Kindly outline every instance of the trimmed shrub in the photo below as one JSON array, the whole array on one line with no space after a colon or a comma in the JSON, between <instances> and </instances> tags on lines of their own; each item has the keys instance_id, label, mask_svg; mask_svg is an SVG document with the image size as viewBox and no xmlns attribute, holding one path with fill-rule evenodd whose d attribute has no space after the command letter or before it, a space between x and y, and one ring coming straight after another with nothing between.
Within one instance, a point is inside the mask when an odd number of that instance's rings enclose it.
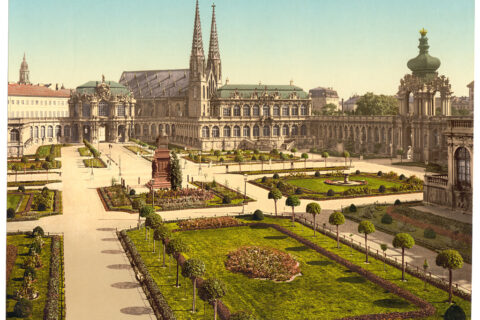
<instances>
[{"instance_id":1,"label":"trimmed shrub","mask_svg":"<svg viewBox=\"0 0 480 320\"><path fill-rule=\"evenodd\" d=\"M145 218L149 216L150 215L155 213L155 211L153 207L149 205L144 205L139 211L140 216Z\"/></svg>"},{"instance_id":2,"label":"trimmed shrub","mask_svg":"<svg viewBox=\"0 0 480 320\"><path fill-rule=\"evenodd\" d=\"M7 218L14 218L15 216L15 209L11 208L8 208L7 211Z\"/></svg>"},{"instance_id":3,"label":"trimmed shrub","mask_svg":"<svg viewBox=\"0 0 480 320\"><path fill-rule=\"evenodd\" d=\"M279 174L278 173L274 173L273 175L273 179L279 179Z\"/></svg>"},{"instance_id":4,"label":"trimmed shrub","mask_svg":"<svg viewBox=\"0 0 480 320\"><path fill-rule=\"evenodd\" d=\"M377 190L381 193L385 193L386 191L386 187L384 185L380 185L379 189Z\"/></svg>"},{"instance_id":5,"label":"trimmed shrub","mask_svg":"<svg viewBox=\"0 0 480 320\"><path fill-rule=\"evenodd\" d=\"M45 211L46 209L46 204L44 203L39 203L37 207L37 211Z\"/></svg>"},{"instance_id":6,"label":"trimmed shrub","mask_svg":"<svg viewBox=\"0 0 480 320\"><path fill-rule=\"evenodd\" d=\"M205 187L205 190L208 190L206 191L211 190L211 187L208 183Z\"/></svg>"},{"instance_id":7,"label":"trimmed shrub","mask_svg":"<svg viewBox=\"0 0 480 320\"><path fill-rule=\"evenodd\" d=\"M431 228L426 228L424 231L424 237L430 239L435 239L436 237L436 232Z\"/></svg>"},{"instance_id":8,"label":"trimmed shrub","mask_svg":"<svg viewBox=\"0 0 480 320\"><path fill-rule=\"evenodd\" d=\"M14 312L16 316L21 318L25 318L29 317L32 313L33 309L33 305L31 301L27 299L22 298L15 304L14 308Z\"/></svg>"},{"instance_id":9,"label":"trimmed shrub","mask_svg":"<svg viewBox=\"0 0 480 320\"><path fill-rule=\"evenodd\" d=\"M162 219L160 215L154 214L149 214L146 218L145 222L145 226L150 228L155 229L161 225L162 223Z\"/></svg>"},{"instance_id":10,"label":"trimmed shrub","mask_svg":"<svg viewBox=\"0 0 480 320\"><path fill-rule=\"evenodd\" d=\"M279 181L276 186L278 189L281 189L285 187L285 184L281 181Z\"/></svg>"},{"instance_id":11,"label":"trimmed shrub","mask_svg":"<svg viewBox=\"0 0 480 320\"><path fill-rule=\"evenodd\" d=\"M303 194L303 192L301 188L296 188L295 190L295 194L299 195Z\"/></svg>"},{"instance_id":12,"label":"trimmed shrub","mask_svg":"<svg viewBox=\"0 0 480 320\"><path fill-rule=\"evenodd\" d=\"M33 280L37 279L37 276L35 268L31 267L32 266L27 266L25 269L23 276L23 278L25 278L30 275Z\"/></svg>"},{"instance_id":13,"label":"trimmed shrub","mask_svg":"<svg viewBox=\"0 0 480 320\"><path fill-rule=\"evenodd\" d=\"M253 215L253 219L255 220L259 220L258 221L264 220L264 215L262 211L258 209L256 210L255 211Z\"/></svg>"},{"instance_id":14,"label":"trimmed shrub","mask_svg":"<svg viewBox=\"0 0 480 320\"><path fill-rule=\"evenodd\" d=\"M32 232L32 236L34 237L39 236L43 237L44 235L44 231L40 226L36 226L33 230Z\"/></svg>"},{"instance_id":15,"label":"trimmed shrub","mask_svg":"<svg viewBox=\"0 0 480 320\"><path fill-rule=\"evenodd\" d=\"M261 182L264 183L267 181L267 177L266 176L262 177L262 178Z\"/></svg>"},{"instance_id":16,"label":"trimmed shrub","mask_svg":"<svg viewBox=\"0 0 480 320\"><path fill-rule=\"evenodd\" d=\"M217 187L217 184L215 180L213 180L211 184L212 189L213 188Z\"/></svg>"},{"instance_id":17,"label":"trimmed shrub","mask_svg":"<svg viewBox=\"0 0 480 320\"><path fill-rule=\"evenodd\" d=\"M316 171L314 175L316 176L314 177L320 177L320 172L318 171Z\"/></svg>"},{"instance_id":18,"label":"trimmed shrub","mask_svg":"<svg viewBox=\"0 0 480 320\"><path fill-rule=\"evenodd\" d=\"M145 200L142 198L135 198L134 200L133 198L132 205L132 209L134 209L138 210L144 206L145 206Z\"/></svg>"},{"instance_id":19,"label":"trimmed shrub","mask_svg":"<svg viewBox=\"0 0 480 320\"><path fill-rule=\"evenodd\" d=\"M46 155L45 161L50 162L52 162L54 159L52 155L48 155L47 157Z\"/></svg>"},{"instance_id":20,"label":"trimmed shrub","mask_svg":"<svg viewBox=\"0 0 480 320\"><path fill-rule=\"evenodd\" d=\"M349 208L349 211L352 212L357 212L357 210L356 206L352 203Z\"/></svg>"},{"instance_id":21,"label":"trimmed shrub","mask_svg":"<svg viewBox=\"0 0 480 320\"><path fill-rule=\"evenodd\" d=\"M22 185L18 187L18 191L24 193L25 193L25 187Z\"/></svg>"},{"instance_id":22,"label":"trimmed shrub","mask_svg":"<svg viewBox=\"0 0 480 320\"><path fill-rule=\"evenodd\" d=\"M397 206L401 204L401 202L398 198L396 201L395 199L394 205Z\"/></svg>"},{"instance_id":23,"label":"trimmed shrub","mask_svg":"<svg viewBox=\"0 0 480 320\"><path fill-rule=\"evenodd\" d=\"M40 159L38 155L35 156L35 161L40 161Z\"/></svg>"},{"instance_id":24,"label":"trimmed shrub","mask_svg":"<svg viewBox=\"0 0 480 320\"><path fill-rule=\"evenodd\" d=\"M230 204L231 202L231 198L227 195L226 194L223 198L222 203L225 204Z\"/></svg>"},{"instance_id":25,"label":"trimmed shrub","mask_svg":"<svg viewBox=\"0 0 480 320\"><path fill-rule=\"evenodd\" d=\"M227 151L227 153L225 154L230 155L233 153L230 151L231 150Z\"/></svg>"},{"instance_id":26,"label":"trimmed shrub","mask_svg":"<svg viewBox=\"0 0 480 320\"><path fill-rule=\"evenodd\" d=\"M252 155L251 160L254 161L258 160L256 155Z\"/></svg>"},{"instance_id":27,"label":"trimmed shrub","mask_svg":"<svg viewBox=\"0 0 480 320\"><path fill-rule=\"evenodd\" d=\"M386 213L382 216L381 221L381 223L386 224L390 224L394 221L393 220L392 216L387 213Z\"/></svg>"},{"instance_id":28,"label":"trimmed shrub","mask_svg":"<svg viewBox=\"0 0 480 320\"><path fill-rule=\"evenodd\" d=\"M129 193L130 196L134 196L136 193L135 189L131 189Z\"/></svg>"},{"instance_id":29,"label":"trimmed shrub","mask_svg":"<svg viewBox=\"0 0 480 320\"><path fill-rule=\"evenodd\" d=\"M356 170L355 174L359 175L361 173L360 170Z\"/></svg>"},{"instance_id":30,"label":"trimmed shrub","mask_svg":"<svg viewBox=\"0 0 480 320\"><path fill-rule=\"evenodd\" d=\"M30 169L34 170L35 168L36 170L36 167L33 163L30 167Z\"/></svg>"},{"instance_id":31,"label":"trimmed shrub","mask_svg":"<svg viewBox=\"0 0 480 320\"><path fill-rule=\"evenodd\" d=\"M254 149L253 153L256 155L257 155L261 152L257 149Z\"/></svg>"},{"instance_id":32,"label":"trimmed shrub","mask_svg":"<svg viewBox=\"0 0 480 320\"><path fill-rule=\"evenodd\" d=\"M327 196L331 196L330 197L335 195L335 192L331 189L330 188L327 192Z\"/></svg>"},{"instance_id":33,"label":"trimmed shrub","mask_svg":"<svg viewBox=\"0 0 480 320\"><path fill-rule=\"evenodd\" d=\"M406 178L404 174L402 174L399 176L399 180L405 180Z\"/></svg>"},{"instance_id":34,"label":"trimmed shrub","mask_svg":"<svg viewBox=\"0 0 480 320\"><path fill-rule=\"evenodd\" d=\"M383 176L383 172L382 171L378 171L377 176L380 176L378 177Z\"/></svg>"},{"instance_id":35,"label":"trimmed shrub","mask_svg":"<svg viewBox=\"0 0 480 320\"><path fill-rule=\"evenodd\" d=\"M444 320L466 320L466 315L462 308L459 306L455 304L453 304L447 309L444 315Z\"/></svg>"}]
</instances>

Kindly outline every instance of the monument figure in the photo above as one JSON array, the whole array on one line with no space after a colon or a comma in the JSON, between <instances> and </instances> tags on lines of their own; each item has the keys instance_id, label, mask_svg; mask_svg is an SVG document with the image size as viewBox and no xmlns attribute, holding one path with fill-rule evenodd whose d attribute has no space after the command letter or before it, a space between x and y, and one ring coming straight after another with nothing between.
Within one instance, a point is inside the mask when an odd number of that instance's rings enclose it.
<instances>
[{"instance_id":1,"label":"monument figure","mask_svg":"<svg viewBox=\"0 0 480 320\"><path fill-rule=\"evenodd\" d=\"M152 162L152 176L153 184L151 180L148 184L147 184L149 188L160 189L167 189L171 187L170 178L170 152L168 148L168 138L165 134L165 130L162 130L156 140L156 148Z\"/></svg>"}]
</instances>

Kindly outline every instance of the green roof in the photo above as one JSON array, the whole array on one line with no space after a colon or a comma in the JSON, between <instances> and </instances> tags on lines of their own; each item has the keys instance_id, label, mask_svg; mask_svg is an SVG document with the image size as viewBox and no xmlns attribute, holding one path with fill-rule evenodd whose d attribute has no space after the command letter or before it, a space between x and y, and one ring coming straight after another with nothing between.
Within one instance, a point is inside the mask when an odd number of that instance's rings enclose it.
<instances>
[{"instance_id":1,"label":"green roof","mask_svg":"<svg viewBox=\"0 0 480 320\"><path fill-rule=\"evenodd\" d=\"M251 98L252 93L256 91L260 95L266 91L270 94L277 92L282 99L288 99L290 94L294 91L300 99L308 99L308 93L301 88L297 86L289 85L263 85L233 84L229 84L221 87L217 90L217 97L222 98L230 98L237 90L240 98Z\"/></svg>"},{"instance_id":2,"label":"green roof","mask_svg":"<svg viewBox=\"0 0 480 320\"><path fill-rule=\"evenodd\" d=\"M112 96L113 95L130 95L131 93L129 89L121 84L117 82L113 81L105 81L105 85L106 83L110 88ZM99 81L88 81L88 82L84 84L77 87L76 91L81 94L94 94L97 87L101 82Z\"/></svg>"},{"instance_id":3,"label":"green roof","mask_svg":"<svg viewBox=\"0 0 480 320\"><path fill-rule=\"evenodd\" d=\"M429 78L435 74L437 69L440 67L441 63L439 59L430 55L428 51L429 47L428 42L428 38L426 37L427 31L423 29L420 31L421 37L419 40L420 43L418 47L420 50L418 56L408 61L407 66L412 72L416 76L423 78Z\"/></svg>"}]
</instances>

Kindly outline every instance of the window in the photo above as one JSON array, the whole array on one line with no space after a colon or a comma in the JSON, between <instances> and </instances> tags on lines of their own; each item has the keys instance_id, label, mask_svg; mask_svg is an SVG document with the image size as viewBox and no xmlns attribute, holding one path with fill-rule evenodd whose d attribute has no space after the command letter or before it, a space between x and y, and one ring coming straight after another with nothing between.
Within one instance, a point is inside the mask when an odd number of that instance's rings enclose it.
<instances>
[{"instance_id":1,"label":"window","mask_svg":"<svg viewBox=\"0 0 480 320\"><path fill-rule=\"evenodd\" d=\"M48 126L47 137L52 138L53 136L53 128L52 126Z\"/></svg>"},{"instance_id":2,"label":"window","mask_svg":"<svg viewBox=\"0 0 480 320\"><path fill-rule=\"evenodd\" d=\"M212 137L219 137L219 130L218 126L214 126L212 129Z\"/></svg>"},{"instance_id":3,"label":"window","mask_svg":"<svg viewBox=\"0 0 480 320\"><path fill-rule=\"evenodd\" d=\"M124 104L119 104L117 107L117 116L124 117L126 113L125 114L125 109L126 109Z\"/></svg>"},{"instance_id":4,"label":"window","mask_svg":"<svg viewBox=\"0 0 480 320\"><path fill-rule=\"evenodd\" d=\"M53 101L53 104L56 105L56 101Z\"/></svg>"},{"instance_id":5,"label":"window","mask_svg":"<svg viewBox=\"0 0 480 320\"><path fill-rule=\"evenodd\" d=\"M98 116L108 116L108 103L104 101L100 101L98 105Z\"/></svg>"},{"instance_id":6,"label":"window","mask_svg":"<svg viewBox=\"0 0 480 320\"><path fill-rule=\"evenodd\" d=\"M42 126L41 129L41 137L42 139L45 138L45 126Z\"/></svg>"},{"instance_id":7,"label":"window","mask_svg":"<svg viewBox=\"0 0 480 320\"><path fill-rule=\"evenodd\" d=\"M280 116L280 107L277 105L276 104L273 108L273 116Z\"/></svg>"},{"instance_id":8,"label":"window","mask_svg":"<svg viewBox=\"0 0 480 320\"><path fill-rule=\"evenodd\" d=\"M244 107L243 105L243 116L250 116L250 107L249 105L245 105Z\"/></svg>"},{"instance_id":9,"label":"window","mask_svg":"<svg viewBox=\"0 0 480 320\"><path fill-rule=\"evenodd\" d=\"M295 125L293 127L292 125L291 134L293 136L298 135L298 127L299 126Z\"/></svg>"},{"instance_id":10,"label":"window","mask_svg":"<svg viewBox=\"0 0 480 320\"><path fill-rule=\"evenodd\" d=\"M307 129L305 125L302 125L300 131L300 133L302 136L306 136L307 134Z\"/></svg>"},{"instance_id":11,"label":"window","mask_svg":"<svg viewBox=\"0 0 480 320\"><path fill-rule=\"evenodd\" d=\"M279 125L278 127L277 125L273 127L273 136L279 136L280 132L280 130Z\"/></svg>"},{"instance_id":12,"label":"window","mask_svg":"<svg viewBox=\"0 0 480 320\"><path fill-rule=\"evenodd\" d=\"M60 137L61 135L61 128L58 124L55 128L55 135L56 137Z\"/></svg>"},{"instance_id":13,"label":"window","mask_svg":"<svg viewBox=\"0 0 480 320\"><path fill-rule=\"evenodd\" d=\"M33 138L33 127L30 127L30 138Z\"/></svg>"},{"instance_id":14,"label":"window","mask_svg":"<svg viewBox=\"0 0 480 320\"><path fill-rule=\"evenodd\" d=\"M240 137L240 128L239 126L235 126L233 130L234 137Z\"/></svg>"},{"instance_id":15,"label":"window","mask_svg":"<svg viewBox=\"0 0 480 320\"><path fill-rule=\"evenodd\" d=\"M224 107L223 110L223 116L231 116L231 108L229 107Z\"/></svg>"},{"instance_id":16,"label":"window","mask_svg":"<svg viewBox=\"0 0 480 320\"><path fill-rule=\"evenodd\" d=\"M10 141L13 142L18 142L19 140L19 131L17 129L13 129L12 131L11 129L10 136Z\"/></svg>"},{"instance_id":17,"label":"window","mask_svg":"<svg viewBox=\"0 0 480 320\"><path fill-rule=\"evenodd\" d=\"M253 116L259 116L259 106L257 105L256 104L253 108Z\"/></svg>"},{"instance_id":18,"label":"window","mask_svg":"<svg viewBox=\"0 0 480 320\"><path fill-rule=\"evenodd\" d=\"M135 125L134 129L135 133L136 136L140 136L140 132L141 128L139 124L135 124Z\"/></svg>"},{"instance_id":19,"label":"window","mask_svg":"<svg viewBox=\"0 0 480 320\"><path fill-rule=\"evenodd\" d=\"M265 105L264 107L263 105L263 116L270 116L270 110L269 106Z\"/></svg>"},{"instance_id":20,"label":"window","mask_svg":"<svg viewBox=\"0 0 480 320\"><path fill-rule=\"evenodd\" d=\"M39 131L38 126L35 126L34 129L34 138L38 138L39 135Z\"/></svg>"},{"instance_id":21,"label":"window","mask_svg":"<svg viewBox=\"0 0 480 320\"><path fill-rule=\"evenodd\" d=\"M302 105L301 108L301 114L302 116L306 116L307 114L307 107L304 105Z\"/></svg>"},{"instance_id":22,"label":"window","mask_svg":"<svg viewBox=\"0 0 480 320\"><path fill-rule=\"evenodd\" d=\"M258 137L259 135L259 128L256 124L256 126L254 126L253 131L253 135L254 137Z\"/></svg>"},{"instance_id":23,"label":"window","mask_svg":"<svg viewBox=\"0 0 480 320\"><path fill-rule=\"evenodd\" d=\"M455 151L456 183L458 185L462 185L469 186L471 185L470 172L470 154L468 150L464 147L460 147Z\"/></svg>"},{"instance_id":24,"label":"window","mask_svg":"<svg viewBox=\"0 0 480 320\"><path fill-rule=\"evenodd\" d=\"M64 136L69 137L70 135L70 128L68 125L64 127Z\"/></svg>"},{"instance_id":25,"label":"window","mask_svg":"<svg viewBox=\"0 0 480 320\"><path fill-rule=\"evenodd\" d=\"M284 136L288 136L289 134L289 127L286 125L285 124L282 128L282 135Z\"/></svg>"},{"instance_id":26,"label":"window","mask_svg":"<svg viewBox=\"0 0 480 320\"><path fill-rule=\"evenodd\" d=\"M38 100L34 101L37 102L34 104L38 105Z\"/></svg>"},{"instance_id":27,"label":"window","mask_svg":"<svg viewBox=\"0 0 480 320\"><path fill-rule=\"evenodd\" d=\"M282 109L282 116L289 116L289 107L287 106L283 106Z\"/></svg>"},{"instance_id":28,"label":"window","mask_svg":"<svg viewBox=\"0 0 480 320\"><path fill-rule=\"evenodd\" d=\"M240 106L236 105L234 107L234 116L239 116L241 115L240 110Z\"/></svg>"},{"instance_id":29,"label":"window","mask_svg":"<svg viewBox=\"0 0 480 320\"><path fill-rule=\"evenodd\" d=\"M270 136L270 127L268 126L264 126L263 129L263 136L267 136L266 137Z\"/></svg>"},{"instance_id":30,"label":"window","mask_svg":"<svg viewBox=\"0 0 480 320\"><path fill-rule=\"evenodd\" d=\"M245 137L249 137L250 135L250 128L249 126L245 126L243 129L243 136Z\"/></svg>"},{"instance_id":31,"label":"window","mask_svg":"<svg viewBox=\"0 0 480 320\"><path fill-rule=\"evenodd\" d=\"M85 102L82 106L82 116L85 117L90 117L91 115L91 108L90 104L86 103Z\"/></svg>"},{"instance_id":32,"label":"window","mask_svg":"<svg viewBox=\"0 0 480 320\"><path fill-rule=\"evenodd\" d=\"M170 135L170 126L171 125L167 124L165 126L165 131L166 135Z\"/></svg>"},{"instance_id":33,"label":"window","mask_svg":"<svg viewBox=\"0 0 480 320\"><path fill-rule=\"evenodd\" d=\"M206 126L205 125L202 129L202 137L204 138L208 138L209 136L209 128Z\"/></svg>"},{"instance_id":34,"label":"window","mask_svg":"<svg viewBox=\"0 0 480 320\"><path fill-rule=\"evenodd\" d=\"M296 105L292 107L292 116L298 116L298 105L297 107Z\"/></svg>"},{"instance_id":35,"label":"window","mask_svg":"<svg viewBox=\"0 0 480 320\"><path fill-rule=\"evenodd\" d=\"M144 124L143 127L143 133L142 131L143 136L145 136L149 135L149 126L146 124Z\"/></svg>"},{"instance_id":36,"label":"window","mask_svg":"<svg viewBox=\"0 0 480 320\"><path fill-rule=\"evenodd\" d=\"M231 135L231 128L229 126L225 126L223 132L224 137L230 137Z\"/></svg>"}]
</instances>

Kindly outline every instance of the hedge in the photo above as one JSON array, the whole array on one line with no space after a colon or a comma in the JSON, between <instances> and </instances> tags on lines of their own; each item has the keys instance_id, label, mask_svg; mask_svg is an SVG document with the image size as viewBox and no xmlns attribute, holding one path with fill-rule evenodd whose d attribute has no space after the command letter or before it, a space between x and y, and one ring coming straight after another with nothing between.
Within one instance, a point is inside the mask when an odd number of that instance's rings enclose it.
<instances>
[{"instance_id":1,"label":"hedge","mask_svg":"<svg viewBox=\"0 0 480 320\"><path fill-rule=\"evenodd\" d=\"M50 275L48 285L48 290L46 302L44 310L44 320L54 320L63 319L62 312L59 312L59 301L62 289L61 286L61 254L60 250L61 244L61 238L58 236L52 236L51 248L50 271Z\"/></svg>"}]
</instances>

